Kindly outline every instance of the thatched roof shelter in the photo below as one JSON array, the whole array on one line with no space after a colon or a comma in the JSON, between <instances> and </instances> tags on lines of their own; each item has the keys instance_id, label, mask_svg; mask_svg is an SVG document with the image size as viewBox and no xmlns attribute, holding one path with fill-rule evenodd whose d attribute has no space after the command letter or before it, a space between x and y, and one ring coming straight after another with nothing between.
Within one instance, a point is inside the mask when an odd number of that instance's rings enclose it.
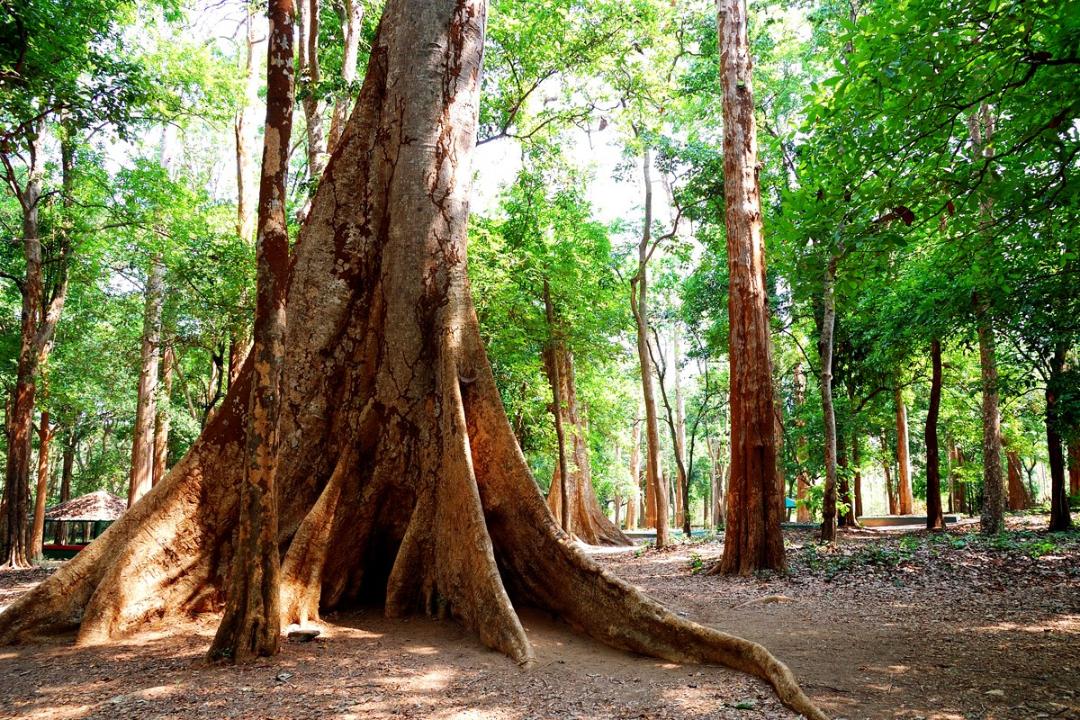
<instances>
[{"instance_id":1,"label":"thatched roof shelter","mask_svg":"<svg viewBox=\"0 0 1080 720\"><path fill-rule=\"evenodd\" d=\"M55 521L115 521L127 510L127 504L125 500L109 492L102 490L71 499L65 502L47 509L45 519Z\"/></svg>"}]
</instances>

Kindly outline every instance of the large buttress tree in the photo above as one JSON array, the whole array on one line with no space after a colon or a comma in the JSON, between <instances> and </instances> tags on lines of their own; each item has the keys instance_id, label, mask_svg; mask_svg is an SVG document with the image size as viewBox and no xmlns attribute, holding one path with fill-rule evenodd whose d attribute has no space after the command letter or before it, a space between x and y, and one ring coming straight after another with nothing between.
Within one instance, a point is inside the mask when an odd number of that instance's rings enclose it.
<instances>
[{"instance_id":1,"label":"large buttress tree","mask_svg":"<svg viewBox=\"0 0 1080 720\"><path fill-rule=\"evenodd\" d=\"M539 606L614 647L680 662L716 662L766 678L786 705L814 719L825 717L799 689L788 669L759 645L682 619L593 563L558 527L535 484L504 412L479 335L466 274L465 227L476 125L485 11L484 0L389 0L357 105L327 166L300 234L289 283L278 436L279 545L283 548L281 612L283 622L314 620L320 611L380 595L390 617L419 612L458 619L486 644L526 666L533 651L511 601ZM222 406L184 459L99 540L0 615L0 642L8 643L48 631L76 627L82 643L109 640L154 619L220 608L235 556L231 541L244 473L244 438L253 360L249 360Z\"/></svg>"},{"instance_id":2,"label":"large buttress tree","mask_svg":"<svg viewBox=\"0 0 1080 720\"><path fill-rule=\"evenodd\" d=\"M718 570L725 573L747 573L762 569L782 569L785 564L776 469L777 458L774 430L772 368L763 235L757 163L757 147L745 0L717 0L717 18L721 57L724 124L724 183L729 275L731 461L724 552Z\"/></svg>"}]
</instances>

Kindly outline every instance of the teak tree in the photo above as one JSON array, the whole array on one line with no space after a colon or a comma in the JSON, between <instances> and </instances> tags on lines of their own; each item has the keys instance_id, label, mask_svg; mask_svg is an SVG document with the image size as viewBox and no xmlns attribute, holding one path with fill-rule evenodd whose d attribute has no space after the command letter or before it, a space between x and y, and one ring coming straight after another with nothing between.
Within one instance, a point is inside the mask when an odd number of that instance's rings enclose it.
<instances>
[{"instance_id":1,"label":"teak tree","mask_svg":"<svg viewBox=\"0 0 1080 720\"><path fill-rule=\"evenodd\" d=\"M773 409L773 387L768 302L757 162L757 146L745 0L717 0L717 19L720 48L724 123L723 138L725 217L730 285L729 298L731 455L724 552L717 571L744 574L763 569L781 569L786 565L780 526L780 509Z\"/></svg>"},{"instance_id":2,"label":"teak tree","mask_svg":"<svg viewBox=\"0 0 1080 720\"><path fill-rule=\"evenodd\" d=\"M488 645L526 666L534 659L531 645L511 601L539 606L608 645L673 661L721 663L770 681L785 705L815 720L827 717L802 693L789 670L761 646L681 618L599 567L558 528L533 480L504 411L479 332L466 273L466 230L486 8L484 0L391 0L386 5L359 100L320 183L297 244L287 294L289 319L284 347L281 407L277 427L278 540L283 551L281 611L284 623L315 620L320 611L381 594L390 618L417 612L456 618ZM220 607L228 576L246 572L230 542L245 480L248 397L260 360L250 359L221 407L183 460L102 537L0 615L0 644L77 626L79 643L105 642L152 620Z\"/></svg>"}]
</instances>

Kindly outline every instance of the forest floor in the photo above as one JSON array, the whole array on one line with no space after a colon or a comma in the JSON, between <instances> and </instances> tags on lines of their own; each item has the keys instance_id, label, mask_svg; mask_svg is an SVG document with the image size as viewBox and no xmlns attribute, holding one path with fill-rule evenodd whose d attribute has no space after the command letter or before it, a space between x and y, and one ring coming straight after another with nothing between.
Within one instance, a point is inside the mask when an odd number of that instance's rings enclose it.
<instances>
[{"instance_id":1,"label":"forest floor","mask_svg":"<svg viewBox=\"0 0 1080 720\"><path fill-rule=\"evenodd\" d=\"M708 539L665 550L593 551L599 561L685 616L763 643L793 669L809 694L833 717L943 720L1080 718L1080 533L1051 536L1033 529L1045 525L1045 517L1011 518L1011 533L996 539L981 539L969 525L935 537L924 532L845 531L834 547L818 548L810 531L787 531L791 571L784 576L729 579L700 573L721 553L721 543ZM311 643L286 644L280 657L238 668L204 666L202 657L215 629L209 617L180 627L158 628L109 646L73 648L68 637L49 644L0 648L0 718L332 718L336 719L405 718L525 720L547 718L735 719L792 718L762 682L721 668L671 664L610 650L533 611L522 615L537 654L536 668L526 672L484 647L455 623L426 620L389 621L375 608L331 615L328 631ZM51 573L51 569L0 574L0 608Z\"/></svg>"}]
</instances>

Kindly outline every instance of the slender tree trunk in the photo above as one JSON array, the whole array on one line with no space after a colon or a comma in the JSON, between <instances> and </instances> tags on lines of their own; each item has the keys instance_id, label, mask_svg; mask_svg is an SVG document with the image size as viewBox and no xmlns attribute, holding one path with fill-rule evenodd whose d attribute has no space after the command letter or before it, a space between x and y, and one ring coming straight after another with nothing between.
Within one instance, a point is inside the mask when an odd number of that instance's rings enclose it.
<instances>
[{"instance_id":1,"label":"slender tree trunk","mask_svg":"<svg viewBox=\"0 0 1080 720\"><path fill-rule=\"evenodd\" d=\"M155 439L154 432L157 414L156 404L158 391L162 308L164 296L164 266L160 257L155 257L151 262L145 294L140 373L137 391L137 406L132 442L132 456L129 478L128 507L132 506L148 492L153 483Z\"/></svg>"},{"instance_id":2,"label":"slender tree trunk","mask_svg":"<svg viewBox=\"0 0 1080 720\"><path fill-rule=\"evenodd\" d=\"M934 339L931 344L932 372L929 405L925 426L925 435L927 474L927 528L931 530L945 529L941 499L940 464L938 434L938 423L942 386L942 357L940 340Z\"/></svg>"},{"instance_id":3,"label":"slender tree trunk","mask_svg":"<svg viewBox=\"0 0 1080 720\"><path fill-rule=\"evenodd\" d=\"M802 363L798 362L794 370L795 392L795 399L797 410L796 424L799 434L795 452L799 469L796 479L796 522L801 523L811 523L810 509L806 506L809 496L809 475L806 469L806 465L809 461L808 442L805 432L806 421L801 417L801 409L805 402L807 379L802 367Z\"/></svg>"},{"instance_id":4,"label":"slender tree trunk","mask_svg":"<svg viewBox=\"0 0 1080 720\"><path fill-rule=\"evenodd\" d=\"M641 412L639 412L632 425L629 470L631 485L631 493L628 499L626 518L626 530L636 529L639 524L640 484L640 464L641 454L640 450L641 440L641 422L640 418Z\"/></svg>"},{"instance_id":5,"label":"slender tree trunk","mask_svg":"<svg viewBox=\"0 0 1080 720\"><path fill-rule=\"evenodd\" d=\"M267 110L260 185L256 250L257 264L257 298L253 337L252 372L244 456L244 476L240 486L235 556L228 584L225 611L209 652L209 658L237 662L278 653L280 641L278 517L275 483L277 469L278 423L286 325L286 297L289 268L289 241L285 212L287 166L291 133L294 92L293 71L293 0L270 0L269 13L270 24L267 63Z\"/></svg>"},{"instance_id":6,"label":"slender tree trunk","mask_svg":"<svg viewBox=\"0 0 1080 720\"><path fill-rule=\"evenodd\" d=\"M689 480L687 469L685 409L681 378L681 358L680 333L677 324L673 331L673 351L675 406L675 422L676 428L675 449L677 460L677 478L679 486L680 509L681 513L677 523L681 526L685 536L690 538L692 530L689 504L690 500Z\"/></svg>"},{"instance_id":7,"label":"slender tree trunk","mask_svg":"<svg viewBox=\"0 0 1080 720\"><path fill-rule=\"evenodd\" d=\"M347 115L353 94L351 89L356 81L359 44L361 39L364 8L361 0L343 0L342 5L341 29L343 38L341 78L346 88L345 93L339 95L335 101L327 142L328 151L331 155L337 147L346 123Z\"/></svg>"},{"instance_id":8,"label":"slender tree trunk","mask_svg":"<svg viewBox=\"0 0 1080 720\"><path fill-rule=\"evenodd\" d=\"M636 321L637 345L645 410L647 513L651 525L656 529L656 545L659 549L669 544L668 518L668 492L660 472L660 438L654 385L653 366L650 356L649 345L650 333L648 315L648 262L652 246L652 203L651 152L646 146L643 159L643 174L645 190L645 216L642 234L639 245L637 273L631 283L631 308Z\"/></svg>"},{"instance_id":9,"label":"slender tree trunk","mask_svg":"<svg viewBox=\"0 0 1080 720\"><path fill-rule=\"evenodd\" d=\"M322 110L318 95L318 87L321 82L321 72L318 54L321 14L318 0L299 0L297 15L299 24L298 41L299 71L298 86L306 122L306 129L308 172L309 181L315 184L321 178L326 162L326 139L323 127Z\"/></svg>"},{"instance_id":10,"label":"slender tree trunk","mask_svg":"<svg viewBox=\"0 0 1080 720\"><path fill-rule=\"evenodd\" d=\"M995 334L988 301L976 291L973 298L979 343L982 394L983 458L983 502L981 512L981 529L984 534L997 534L1005 529L1004 515L1006 503L1006 494L1001 460L1002 454ZM991 156L993 151L990 145L994 132L994 117L985 101L968 119L969 131L976 156ZM992 225L993 201L989 195L984 195L980 202L983 236L990 239L991 252L995 252Z\"/></svg>"},{"instance_id":11,"label":"slender tree trunk","mask_svg":"<svg viewBox=\"0 0 1080 720\"><path fill-rule=\"evenodd\" d=\"M38 433L39 442L37 483L30 546L30 559L35 562L39 561L43 556L43 539L49 469L49 453L50 443L53 434L48 411L42 410L40 417Z\"/></svg>"},{"instance_id":12,"label":"slender tree trunk","mask_svg":"<svg viewBox=\"0 0 1080 720\"><path fill-rule=\"evenodd\" d=\"M552 411L556 433L558 449L557 486L554 482L551 490L558 493L561 509L557 516L564 532L573 537L572 514L569 486L571 482L567 459L565 431L563 425L564 405L561 396L562 380L560 376L560 363L556 355L556 345L560 342L555 336L556 332L553 307L550 296L549 283L545 277L544 284L544 298L549 337L546 355L550 358L546 364L553 396Z\"/></svg>"},{"instance_id":13,"label":"slender tree trunk","mask_svg":"<svg viewBox=\"0 0 1080 720\"><path fill-rule=\"evenodd\" d=\"M841 427L837 432L837 455L838 477L839 527L854 527L856 524L854 520L854 505L851 493L850 479L850 469L848 458L846 436L844 431Z\"/></svg>"},{"instance_id":14,"label":"slender tree trunk","mask_svg":"<svg viewBox=\"0 0 1080 720\"><path fill-rule=\"evenodd\" d=\"M854 508L853 525L857 527L859 526L858 518L863 515L862 491L861 460L861 455L860 440L857 431L853 430L851 442L852 446L851 452L852 464L852 487L854 503Z\"/></svg>"},{"instance_id":15,"label":"slender tree trunk","mask_svg":"<svg viewBox=\"0 0 1080 720\"><path fill-rule=\"evenodd\" d=\"M1068 462L1069 484L1069 496L1080 496L1080 439L1072 439L1068 444Z\"/></svg>"},{"instance_id":16,"label":"slender tree trunk","mask_svg":"<svg viewBox=\"0 0 1080 720\"><path fill-rule=\"evenodd\" d=\"M837 434L835 412L833 402L833 338L835 323L835 280L837 259L832 256L826 269L823 290L823 319L819 342L819 354L821 370L820 389L823 411L825 483L823 498L823 516L820 537L823 542L835 541L837 520Z\"/></svg>"},{"instance_id":17,"label":"slender tree trunk","mask_svg":"<svg viewBox=\"0 0 1080 720\"><path fill-rule=\"evenodd\" d=\"M66 502L71 496L71 484L73 476L77 443L77 438L74 431L67 433L64 442L62 460L62 467L59 498L60 503ZM62 545L66 544L67 532L67 523L60 523L57 534L57 542Z\"/></svg>"},{"instance_id":18,"label":"slender tree trunk","mask_svg":"<svg viewBox=\"0 0 1080 720\"><path fill-rule=\"evenodd\" d=\"M152 485L155 485L165 477L167 471L168 457L168 445L171 423L170 415L175 356L172 346L166 346L162 356L161 379L160 383L161 391L156 407L154 434Z\"/></svg>"},{"instance_id":19,"label":"slender tree trunk","mask_svg":"<svg viewBox=\"0 0 1080 720\"><path fill-rule=\"evenodd\" d=\"M61 229L61 248L54 265L51 296L46 298L45 276L42 244L39 235L39 203L42 197L42 162L39 156L44 128L40 121L28 148L29 166L25 186L14 188L22 211L22 235L25 270L21 287L22 301L19 353L17 358L15 383L11 399L7 427L8 441L3 502L5 517L0 545L0 559L5 567L22 568L30 566L28 553L29 481L33 418L38 370L51 351L56 327L65 302L68 285L68 266L71 254L70 234L66 226ZM73 140L66 138L61 143L64 206L71 207L74 152Z\"/></svg>"},{"instance_id":20,"label":"slender tree trunk","mask_svg":"<svg viewBox=\"0 0 1080 720\"><path fill-rule=\"evenodd\" d=\"M721 63L724 127L723 139L725 212L729 274L731 465L724 553L718 567L719 572L746 574L763 569L784 569L785 560L776 483L777 463L774 428L772 366L768 304L758 170L757 147L745 0L717 0L718 30Z\"/></svg>"},{"instance_id":21,"label":"slender tree trunk","mask_svg":"<svg viewBox=\"0 0 1080 720\"><path fill-rule=\"evenodd\" d=\"M1067 346L1058 343L1051 361L1051 370L1045 395L1046 403L1045 424L1051 480L1051 514L1049 530L1054 531L1062 531L1070 529L1072 525L1069 503L1065 485L1065 464L1059 427L1059 390L1064 384L1064 367L1067 354Z\"/></svg>"},{"instance_id":22,"label":"slender tree trunk","mask_svg":"<svg viewBox=\"0 0 1080 720\"><path fill-rule=\"evenodd\" d=\"M908 425L906 407L901 391L898 387L894 393L894 400L896 416L897 442L898 483L899 513L903 515L910 515L914 513L911 474L911 466L909 450Z\"/></svg>"},{"instance_id":23,"label":"slender tree trunk","mask_svg":"<svg viewBox=\"0 0 1080 720\"><path fill-rule=\"evenodd\" d=\"M897 515L899 510L896 491L891 473L890 461L888 457L882 456L882 465L885 484L887 495L889 515ZM888 446L888 438L883 434L881 439L883 454Z\"/></svg>"}]
</instances>

